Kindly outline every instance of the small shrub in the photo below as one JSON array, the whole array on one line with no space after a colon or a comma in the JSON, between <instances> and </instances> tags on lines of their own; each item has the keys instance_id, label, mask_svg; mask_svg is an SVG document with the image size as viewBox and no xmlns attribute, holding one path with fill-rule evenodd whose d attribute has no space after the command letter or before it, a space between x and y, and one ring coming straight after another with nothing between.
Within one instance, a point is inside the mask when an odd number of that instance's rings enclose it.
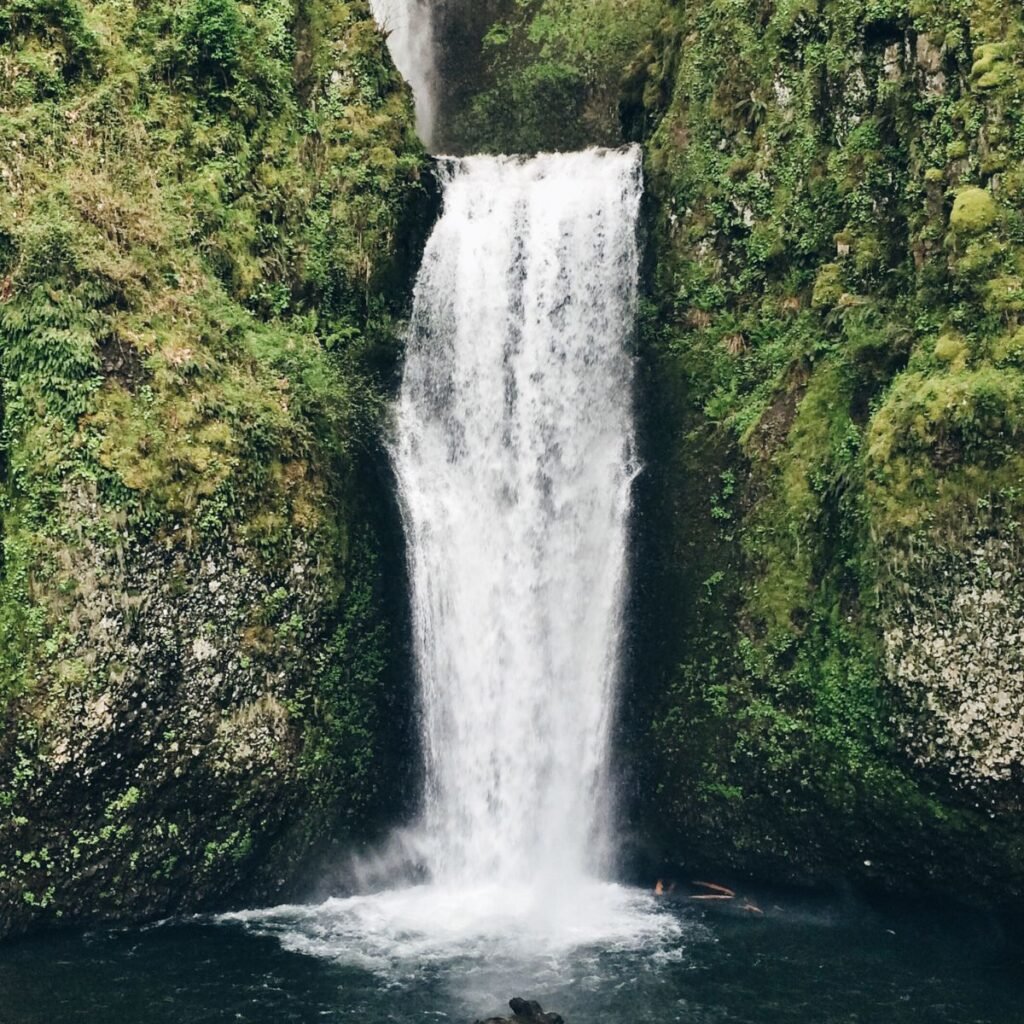
<instances>
[{"instance_id":1,"label":"small shrub","mask_svg":"<svg viewBox=\"0 0 1024 1024\"><path fill-rule=\"evenodd\" d=\"M200 82L215 81L227 89L235 80L247 42L247 28L236 0L192 0L182 15L179 32L181 60L190 73Z\"/></svg>"}]
</instances>

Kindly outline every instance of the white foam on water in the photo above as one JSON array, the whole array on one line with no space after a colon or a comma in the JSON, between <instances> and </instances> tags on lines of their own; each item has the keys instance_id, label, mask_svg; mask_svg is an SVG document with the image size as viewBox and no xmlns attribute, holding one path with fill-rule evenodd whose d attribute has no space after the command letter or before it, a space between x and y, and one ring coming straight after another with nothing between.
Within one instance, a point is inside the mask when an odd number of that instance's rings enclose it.
<instances>
[{"instance_id":1,"label":"white foam on water","mask_svg":"<svg viewBox=\"0 0 1024 1024\"><path fill-rule=\"evenodd\" d=\"M481 966L496 970L511 964L541 964L556 977L575 965L579 951L621 952L663 946L679 936L681 928L678 918L660 908L652 895L609 883L581 882L578 887L557 897L527 885L511 887L495 885L466 888L426 885L328 900L322 904L287 906L222 915L220 921L240 923L258 934L274 936L289 950L358 967L400 982L430 968L460 964L462 971Z\"/></svg>"}]
</instances>

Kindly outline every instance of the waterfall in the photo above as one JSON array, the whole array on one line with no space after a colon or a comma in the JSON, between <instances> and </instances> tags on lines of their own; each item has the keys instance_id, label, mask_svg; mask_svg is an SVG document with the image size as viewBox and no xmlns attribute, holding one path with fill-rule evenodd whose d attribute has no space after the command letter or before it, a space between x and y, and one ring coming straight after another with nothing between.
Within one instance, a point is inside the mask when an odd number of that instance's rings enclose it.
<instances>
[{"instance_id":1,"label":"waterfall","mask_svg":"<svg viewBox=\"0 0 1024 1024\"><path fill-rule=\"evenodd\" d=\"M452 983L519 985L522 978L574 973L573 950L648 949L680 931L652 896L607 881L615 846L609 751L621 643L630 489L635 470L630 342L634 328L638 270L637 223L642 186L639 149L521 157L475 157L439 160L444 205L418 275L391 448L405 520L425 759L423 814L385 850L355 865L356 894L313 905L226 914L296 949L408 979L432 963L445 965ZM397 11L391 43L398 64L417 85L421 125L430 118L429 12L424 0L376 0L382 22ZM469 1002L495 1002L477 992Z\"/></svg>"},{"instance_id":2,"label":"waterfall","mask_svg":"<svg viewBox=\"0 0 1024 1024\"><path fill-rule=\"evenodd\" d=\"M636 225L641 189L638 151L593 151L533 158L477 157L449 161L443 166L444 212L427 246L417 285L397 417L396 465L406 521L427 775L423 831L428 869L435 882L470 885L484 882L562 885L604 872L608 853L608 747L621 629L627 524L633 463L631 336L634 321L637 269Z\"/></svg>"},{"instance_id":3,"label":"waterfall","mask_svg":"<svg viewBox=\"0 0 1024 1024\"><path fill-rule=\"evenodd\" d=\"M388 35L388 46L396 66L411 86L415 97L417 130L427 149L432 149L436 109L437 74L435 60L433 6L438 0L371 0L371 8L377 22Z\"/></svg>"}]
</instances>

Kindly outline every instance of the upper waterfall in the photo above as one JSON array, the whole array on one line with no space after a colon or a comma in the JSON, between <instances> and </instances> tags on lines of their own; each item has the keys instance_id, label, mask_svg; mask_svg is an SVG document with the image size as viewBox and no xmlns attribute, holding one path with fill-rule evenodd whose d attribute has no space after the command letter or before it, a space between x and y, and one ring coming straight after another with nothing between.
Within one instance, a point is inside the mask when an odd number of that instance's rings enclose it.
<instances>
[{"instance_id":1,"label":"upper waterfall","mask_svg":"<svg viewBox=\"0 0 1024 1024\"><path fill-rule=\"evenodd\" d=\"M638 256L635 230L642 186L638 151L592 151L534 158L470 157L443 165L444 213L429 241L417 283L397 425L395 457L406 520L428 779L423 830L432 877L449 882L574 880L603 871L608 848L608 743L620 639L630 483L634 473L630 339L634 322Z\"/></svg>"},{"instance_id":2,"label":"upper waterfall","mask_svg":"<svg viewBox=\"0 0 1024 1024\"><path fill-rule=\"evenodd\" d=\"M428 150L433 149L436 112L437 84L433 8L433 0L371 0L371 9L378 23L388 36L388 46L396 66L412 88L415 98L417 131Z\"/></svg>"}]
</instances>

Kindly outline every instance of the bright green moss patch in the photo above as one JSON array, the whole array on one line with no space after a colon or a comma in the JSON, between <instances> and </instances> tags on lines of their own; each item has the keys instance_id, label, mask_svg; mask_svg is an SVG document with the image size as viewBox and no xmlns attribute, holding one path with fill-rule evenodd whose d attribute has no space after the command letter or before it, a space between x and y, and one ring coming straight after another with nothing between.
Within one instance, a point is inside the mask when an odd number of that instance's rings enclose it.
<instances>
[{"instance_id":1,"label":"bright green moss patch","mask_svg":"<svg viewBox=\"0 0 1024 1024\"><path fill-rule=\"evenodd\" d=\"M982 91L995 89L1006 82L1012 73L1012 67L1007 59L1008 49L1007 44L987 43L977 48L970 71L972 84L975 89Z\"/></svg>"},{"instance_id":2,"label":"bright green moss patch","mask_svg":"<svg viewBox=\"0 0 1024 1024\"><path fill-rule=\"evenodd\" d=\"M936 359L943 363L952 364L958 363L962 365L968 354L968 348L962 336L953 332L947 332L937 340L934 351Z\"/></svg>"},{"instance_id":3,"label":"bright green moss patch","mask_svg":"<svg viewBox=\"0 0 1024 1024\"><path fill-rule=\"evenodd\" d=\"M979 499L1017 485L1024 468L1024 455L1021 450L1024 433L1024 377L1014 370L985 366L941 376L919 373L902 375L872 423L867 448L870 478L868 492L875 506L873 517L876 530L890 534L895 542L915 530L936 529L955 535L959 519L972 514Z\"/></svg>"},{"instance_id":4,"label":"bright green moss patch","mask_svg":"<svg viewBox=\"0 0 1024 1024\"><path fill-rule=\"evenodd\" d=\"M989 192L981 188L969 187L961 190L956 195L950 220L951 225L955 231L968 235L980 233L994 226L999 218L999 211L996 203Z\"/></svg>"}]
</instances>

